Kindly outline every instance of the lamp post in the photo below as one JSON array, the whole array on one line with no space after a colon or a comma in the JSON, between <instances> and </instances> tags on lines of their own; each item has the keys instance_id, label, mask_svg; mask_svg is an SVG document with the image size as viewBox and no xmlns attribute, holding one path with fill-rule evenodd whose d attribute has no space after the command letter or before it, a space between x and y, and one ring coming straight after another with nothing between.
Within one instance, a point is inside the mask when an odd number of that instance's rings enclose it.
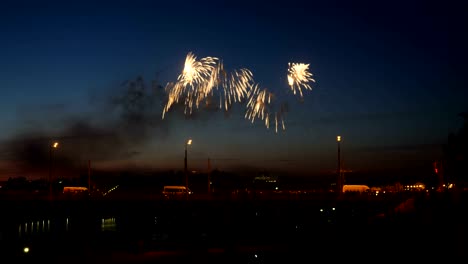
<instances>
[{"instance_id":1,"label":"lamp post","mask_svg":"<svg viewBox=\"0 0 468 264\"><path fill-rule=\"evenodd\" d=\"M59 143L55 141L56 142L52 142L54 143L49 144L49 196L51 200L52 198L52 165L53 149L54 149L58 148L59 144Z\"/></svg>"},{"instance_id":2,"label":"lamp post","mask_svg":"<svg viewBox=\"0 0 468 264\"><path fill-rule=\"evenodd\" d=\"M188 139L186 143L185 144L185 150L184 167L185 181L185 185L188 191L188 178L187 161L187 149L188 145L191 145L192 141L192 139Z\"/></svg>"},{"instance_id":3,"label":"lamp post","mask_svg":"<svg viewBox=\"0 0 468 264\"><path fill-rule=\"evenodd\" d=\"M337 160L338 168L337 166L338 182L338 192L341 193L343 189L343 183L341 175L341 165L340 148L341 136L337 136L337 145L338 149L337 153L338 155Z\"/></svg>"}]
</instances>

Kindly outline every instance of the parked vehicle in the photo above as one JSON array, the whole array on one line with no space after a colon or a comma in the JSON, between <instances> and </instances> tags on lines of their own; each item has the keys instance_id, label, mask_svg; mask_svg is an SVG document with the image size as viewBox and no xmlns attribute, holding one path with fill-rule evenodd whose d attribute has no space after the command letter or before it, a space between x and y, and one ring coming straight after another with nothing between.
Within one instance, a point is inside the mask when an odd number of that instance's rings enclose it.
<instances>
[{"instance_id":1,"label":"parked vehicle","mask_svg":"<svg viewBox=\"0 0 468 264\"><path fill-rule=\"evenodd\" d=\"M188 196L192 194L191 190L184 186L164 186L162 193L164 198L167 199L175 199L188 198Z\"/></svg>"}]
</instances>

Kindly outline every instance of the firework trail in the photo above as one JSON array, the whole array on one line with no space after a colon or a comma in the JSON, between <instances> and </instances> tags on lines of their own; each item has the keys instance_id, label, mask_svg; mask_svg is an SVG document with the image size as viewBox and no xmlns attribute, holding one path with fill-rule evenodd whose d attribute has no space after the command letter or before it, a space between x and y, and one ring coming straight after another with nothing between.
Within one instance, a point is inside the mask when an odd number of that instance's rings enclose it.
<instances>
[{"instance_id":1,"label":"firework trail","mask_svg":"<svg viewBox=\"0 0 468 264\"><path fill-rule=\"evenodd\" d=\"M174 103L178 103L183 100L185 114L192 114L193 110L199 107L201 102L212 96L219 95L219 107L228 110L231 105L235 103L240 103L246 97L254 83L253 78L253 74L247 69L236 70L231 73L227 73L222 62L217 57L206 57L199 60L191 53L188 53L185 62L183 71L178 77L176 83L168 83L166 86L166 91L168 94L168 99L163 111L163 119Z\"/></svg>"},{"instance_id":2,"label":"firework trail","mask_svg":"<svg viewBox=\"0 0 468 264\"><path fill-rule=\"evenodd\" d=\"M273 98L273 94L266 89L261 89L257 83L250 92L249 91L247 104L246 106L247 110L244 117L249 120L253 123L255 120L257 118L265 121L265 125L268 129L269 125L269 121L270 113L269 106Z\"/></svg>"},{"instance_id":3,"label":"firework trail","mask_svg":"<svg viewBox=\"0 0 468 264\"><path fill-rule=\"evenodd\" d=\"M288 83L295 96L297 91L302 99L303 95L302 89L312 90L309 82L314 82L316 81L312 78L312 74L308 71L309 67L309 64L299 63L288 63Z\"/></svg>"},{"instance_id":4,"label":"firework trail","mask_svg":"<svg viewBox=\"0 0 468 264\"><path fill-rule=\"evenodd\" d=\"M276 111L274 105L275 94L264 89L260 89L256 83L251 92L248 93L247 108L245 118L249 120L253 123L255 119L263 120L267 129L270 127L271 120L273 120L275 125L275 131L277 134L279 125L284 131L286 128L284 118L285 114L287 111L286 103L282 102ZM288 73L287 77L290 88L294 95L298 94L303 99L303 89L308 90L312 90L310 83L316 81L312 78L312 74L308 71L309 67L309 64L299 63L288 63Z\"/></svg>"},{"instance_id":5,"label":"firework trail","mask_svg":"<svg viewBox=\"0 0 468 264\"><path fill-rule=\"evenodd\" d=\"M281 105L279 110L275 111L275 107L274 103L275 99L275 94L269 91L265 88L260 88L258 84L255 84L252 90L248 94L248 98L246 106L246 112L244 117L253 123L256 119L263 120L266 128L269 129L272 121L274 122L275 127L275 131L277 134L279 125L284 130L286 129L284 119L284 114L286 111L285 103Z\"/></svg>"},{"instance_id":6,"label":"firework trail","mask_svg":"<svg viewBox=\"0 0 468 264\"><path fill-rule=\"evenodd\" d=\"M170 109L173 104L178 102L183 99L185 107L184 112L185 114L192 113L194 105L198 107L200 102L204 99L211 88L209 85L212 77L217 68L218 59L213 57L207 57L197 61L196 57L191 53L189 53L186 58L183 71L178 77L176 83L170 83L166 86L166 90L168 93L168 101L163 110L163 119L166 112Z\"/></svg>"},{"instance_id":7,"label":"firework trail","mask_svg":"<svg viewBox=\"0 0 468 264\"><path fill-rule=\"evenodd\" d=\"M164 119L165 115L175 103L183 102L184 106L184 114L192 114L193 110L198 108L202 102L212 97L219 97L219 109L224 109L227 111L234 103L246 103L246 107L245 118L253 123L257 119L262 120L268 130L272 122L274 122L276 134L279 126L284 130L286 129L285 124L284 117L287 110L286 103L280 103L277 110L275 94L265 88L261 88L254 80L252 72L244 68L228 73L224 68L222 61L215 57L207 57L197 60L196 56L190 52L186 57L183 71L178 77L176 82L168 83L166 89L168 96L167 102L163 110L162 118ZM299 63L288 63L288 72L287 77L290 88L294 95L298 94L302 99L303 95L303 90L312 90L310 82L315 82L309 70L309 64Z\"/></svg>"}]
</instances>

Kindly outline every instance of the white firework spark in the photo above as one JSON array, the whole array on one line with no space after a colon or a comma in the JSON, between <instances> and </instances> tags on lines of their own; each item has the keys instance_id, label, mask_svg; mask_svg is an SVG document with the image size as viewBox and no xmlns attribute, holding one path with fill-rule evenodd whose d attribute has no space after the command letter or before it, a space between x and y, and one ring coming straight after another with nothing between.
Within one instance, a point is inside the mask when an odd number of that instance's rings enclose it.
<instances>
[{"instance_id":1,"label":"white firework spark","mask_svg":"<svg viewBox=\"0 0 468 264\"><path fill-rule=\"evenodd\" d=\"M298 91L300 97L303 97L302 89L312 90L312 87L310 86L310 82L314 82L316 81L312 78L312 74L308 71L309 67L309 64L299 63L288 63L288 83L295 96Z\"/></svg>"}]
</instances>

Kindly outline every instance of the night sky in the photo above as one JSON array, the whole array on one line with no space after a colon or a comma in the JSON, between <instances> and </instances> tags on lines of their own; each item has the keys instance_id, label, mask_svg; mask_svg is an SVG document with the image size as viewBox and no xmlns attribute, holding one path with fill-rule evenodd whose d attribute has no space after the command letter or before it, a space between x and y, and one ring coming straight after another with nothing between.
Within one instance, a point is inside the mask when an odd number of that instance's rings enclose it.
<instances>
[{"instance_id":1,"label":"night sky","mask_svg":"<svg viewBox=\"0 0 468 264\"><path fill-rule=\"evenodd\" d=\"M337 135L342 135L341 150L344 168L353 171L374 171L377 178L382 170L422 171L442 155L442 147L450 133L460 128L463 121L458 114L467 110L468 8L464 1L261 1L50 1L2 1L0 8L0 86L0 179L21 175L33 178L45 171L48 157L47 142L51 137L60 141L60 147L53 153L59 167L78 168L91 159L94 167L104 168L125 167L147 167L183 170L184 142L191 137L194 143L188 148L188 162L191 169L204 171L209 157L212 167L224 170L252 170L283 171L311 176L335 171L337 162ZM245 104L237 104L228 112L210 107L200 108L191 116L184 116L181 107L175 107L162 120L162 108L166 95L163 88L168 82L175 81L183 68L185 57L191 51L199 58L211 56L220 58L228 70L247 68L253 73L255 81L275 94L276 102L287 104L286 130L275 133L274 126L267 129L261 120L251 123L244 118ZM288 62L307 63L315 81L302 100L290 92L287 82ZM128 89L137 86L145 92L138 100Z\"/></svg>"}]
</instances>

